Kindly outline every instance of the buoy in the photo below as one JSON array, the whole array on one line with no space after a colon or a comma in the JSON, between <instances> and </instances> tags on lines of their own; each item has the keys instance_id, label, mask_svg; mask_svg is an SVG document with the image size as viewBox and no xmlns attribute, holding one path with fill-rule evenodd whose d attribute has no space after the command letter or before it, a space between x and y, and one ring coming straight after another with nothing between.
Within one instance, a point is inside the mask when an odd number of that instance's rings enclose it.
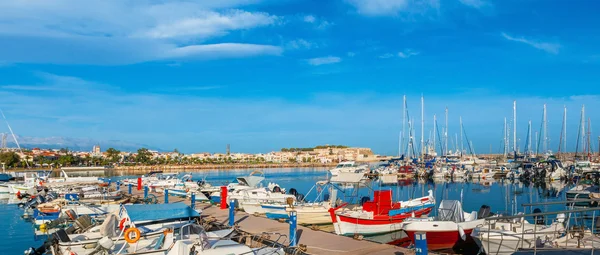
<instances>
[{"instance_id":1,"label":"buoy","mask_svg":"<svg viewBox=\"0 0 600 255\"><path fill-rule=\"evenodd\" d=\"M139 240L141 236L141 232L136 228L130 228L126 230L124 234L124 238L129 244L135 243ZM132 239L131 235L133 232L135 235Z\"/></svg>"},{"instance_id":2,"label":"buoy","mask_svg":"<svg viewBox=\"0 0 600 255\"><path fill-rule=\"evenodd\" d=\"M39 228L41 232L45 233L47 230L47 226L44 222L43 224L41 224Z\"/></svg>"}]
</instances>

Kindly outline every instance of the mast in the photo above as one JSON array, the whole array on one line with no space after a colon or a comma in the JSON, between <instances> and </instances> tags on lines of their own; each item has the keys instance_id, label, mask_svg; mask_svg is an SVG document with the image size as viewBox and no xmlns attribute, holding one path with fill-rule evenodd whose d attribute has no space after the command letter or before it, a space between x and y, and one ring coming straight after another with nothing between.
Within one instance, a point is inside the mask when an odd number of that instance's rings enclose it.
<instances>
[{"instance_id":1,"label":"mast","mask_svg":"<svg viewBox=\"0 0 600 255\"><path fill-rule=\"evenodd\" d=\"M448 153L448 109L446 106L445 111L445 130L444 134L445 138L445 145L444 150L445 150L444 154L447 155Z\"/></svg>"},{"instance_id":2,"label":"mast","mask_svg":"<svg viewBox=\"0 0 600 255\"><path fill-rule=\"evenodd\" d=\"M567 118L567 109L565 104L564 108L563 125L564 132L563 135L564 142L563 143L563 150L566 154L567 150L567 124L566 126Z\"/></svg>"},{"instance_id":3,"label":"mast","mask_svg":"<svg viewBox=\"0 0 600 255\"><path fill-rule=\"evenodd\" d=\"M425 151L424 144L424 98L422 94L421 99L421 156L423 160L424 158Z\"/></svg>"},{"instance_id":4,"label":"mast","mask_svg":"<svg viewBox=\"0 0 600 255\"><path fill-rule=\"evenodd\" d=\"M581 135L583 139L582 138L582 143L585 143L585 135L586 137L585 128L585 108L586 107L582 106L582 110L581 127ZM586 151L587 146L583 146L584 154L584 156L587 152Z\"/></svg>"},{"instance_id":5,"label":"mast","mask_svg":"<svg viewBox=\"0 0 600 255\"><path fill-rule=\"evenodd\" d=\"M547 153L548 148L547 147L548 143L547 132L547 117L546 104L544 104L543 107L543 149L544 153Z\"/></svg>"},{"instance_id":6,"label":"mast","mask_svg":"<svg viewBox=\"0 0 600 255\"><path fill-rule=\"evenodd\" d=\"M436 130L437 132L436 127L436 116L434 113L433 120L433 140L432 138L433 142L433 150L435 153L436 149L435 147L436 145Z\"/></svg>"},{"instance_id":7,"label":"mast","mask_svg":"<svg viewBox=\"0 0 600 255\"><path fill-rule=\"evenodd\" d=\"M504 149L503 153L505 158L507 157L508 153L508 147L509 149L508 143L508 139L507 120L505 116L504 121L504 128L503 137L504 135L503 141Z\"/></svg>"},{"instance_id":8,"label":"mast","mask_svg":"<svg viewBox=\"0 0 600 255\"><path fill-rule=\"evenodd\" d=\"M463 150L464 152L463 141L463 131L462 116L459 116L460 132L460 154L462 159Z\"/></svg>"},{"instance_id":9,"label":"mast","mask_svg":"<svg viewBox=\"0 0 600 255\"><path fill-rule=\"evenodd\" d=\"M566 152L566 148L564 151L563 149L564 145L566 138L566 105L564 109L564 110L562 126L560 136L557 154L560 155L562 151L563 152Z\"/></svg>"},{"instance_id":10,"label":"mast","mask_svg":"<svg viewBox=\"0 0 600 255\"><path fill-rule=\"evenodd\" d=\"M529 157L532 153L531 146L531 120L529 120L528 125L528 138L527 136L528 140L527 153Z\"/></svg>"},{"instance_id":11,"label":"mast","mask_svg":"<svg viewBox=\"0 0 600 255\"><path fill-rule=\"evenodd\" d=\"M513 103L513 150L516 155L517 151L517 146L516 129L517 125L516 120L517 115L516 108L516 99Z\"/></svg>"},{"instance_id":12,"label":"mast","mask_svg":"<svg viewBox=\"0 0 600 255\"><path fill-rule=\"evenodd\" d=\"M404 147L403 146L405 142L405 138L406 132L405 128L406 124L406 112L407 110L406 103L407 105L406 96L405 94L403 97L403 114L402 125L402 129L400 141L400 147ZM399 153L404 154L405 154L405 152L403 150Z\"/></svg>"},{"instance_id":13,"label":"mast","mask_svg":"<svg viewBox=\"0 0 600 255\"><path fill-rule=\"evenodd\" d=\"M0 108L0 113L5 121L10 132L20 153L24 153L23 152L17 139L13 131L4 114L2 110ZM26 166L29 168L28 160L26 159L25 158Z\"/></svg>"},{"instance_id":14,"label":"mast","mask_svg":"<svg viewBox=\"0 0 600 255\"><path fill-rule=\"evenodd\" d=\"M591 120L588 116L588 131L587 136L588 150L587 148L588 160L592 161L591 160L591 147L592 149L591 142Z\"/></svg>"}]
</instances>

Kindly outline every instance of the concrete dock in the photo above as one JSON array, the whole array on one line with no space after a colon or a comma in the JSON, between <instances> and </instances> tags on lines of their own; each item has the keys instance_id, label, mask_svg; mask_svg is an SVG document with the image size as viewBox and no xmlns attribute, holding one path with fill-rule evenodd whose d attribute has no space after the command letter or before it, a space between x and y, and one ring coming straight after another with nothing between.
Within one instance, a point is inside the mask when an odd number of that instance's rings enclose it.
<instances>
[{"instance_id":1,"label":"concrete dock","mask_svg":"<svg viewBox=\"0 0 600 255\"><path fill-rule=\"evenodd\" d=\"M339 236L334 233L316 230L298 225L297 230L297 240L298 246L306 246L306 254L348 254L352 255L367 254L415 254L413 250L386 244L382 244L366 240L357 240L350 237ZM235 223L241 231L251 234L260 235L265 232L278 233L289 237L289 224L285 222L281 222L263 217L251 215L241 211L235 211ZM213 218L220 223L227 224L229 220L229 211L220 209L219 206L203 203L196 203L196 209L202 209L202 213L203 217ZM169 203L179 202L183 202L187 204L191 202L189 198L185 199L181 197L173 196L169 196ZM159 204L164 202L164 193L150 192L157 196ZM143 198L143 191L137 191L134 186L133 195ZM122 185L121 189L127 193L127 187ZM277 239L277 236L269 236L273 240ZM284 244L287 245L290 241L286 239Z\"/></svg>"}]
</instances>

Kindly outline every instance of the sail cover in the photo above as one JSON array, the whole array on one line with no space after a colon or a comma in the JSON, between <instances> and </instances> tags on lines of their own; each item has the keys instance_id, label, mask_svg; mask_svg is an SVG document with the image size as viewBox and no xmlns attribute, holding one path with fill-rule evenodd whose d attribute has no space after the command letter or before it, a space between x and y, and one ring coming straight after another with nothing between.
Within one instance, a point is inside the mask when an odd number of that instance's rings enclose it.
<instances>
[{"instance_id":1,"label":"sail cover","mask_svg":"<svg viewBox=\"0 0 600 255\"><path fill-rule=\"evenodd\" d=\"M442 200L438 209L438 219L441 221L445 221L462 222L464 221L464 217L461 202L456 200Z\"/></svg>"},{"instance_id":2,"label":"sail cover","mask_svg":"<svg viewBox=\"0 0 600 255\"><path fill-rule=\"evenodd\" d=\"M200 214L194 210L189 206L183 203L173 203L169 204L143 204L123 205L122 212L122 217L128 217L131 222L150 221L166 220L175 219L191 218L200 216ZM124 212L126 216L123 215Z\"/></svg>"}]
</instances>

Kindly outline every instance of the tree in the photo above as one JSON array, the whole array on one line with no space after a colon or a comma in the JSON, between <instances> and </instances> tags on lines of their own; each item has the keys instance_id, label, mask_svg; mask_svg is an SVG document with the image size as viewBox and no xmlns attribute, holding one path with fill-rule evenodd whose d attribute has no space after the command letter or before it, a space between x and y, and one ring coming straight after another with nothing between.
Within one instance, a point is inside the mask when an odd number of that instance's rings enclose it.
<instances>
[{"instance_id":1,"label":"tree","mask_svg":"<svg viewBox=\"0 0 600 255\"><path fill-rule=\"evenodd\" d=\"M62 148L60 149L60 153L67 154L69 151L68 147L66 148Z\"/></svg>"},{"instance_id":2,"label":"tree","mask_svg":"<svg viewBox=\"0 0 600 255\"><path fill-rule=\"evenodd\" d=\"M0 163L4 163L7 167L11 167L15 166L19 163L20 159L19 155L14 152L3 152L1 153L0 154Z\"/></svg>"},{"instance_id":3,"label":"tree","mask_svg":"<svg viewBox=\"0 0 600 255\"><path fill-rule=\"evenodd\" d=\"M137 154L135 158L136 162L145 164L150 163L152 155L147 148L141 148L137 150Z\"/></svg>"},{"instance_id":4,"label":"tree","mask_svg":"<svg viewBox=\"0 0 600 255\"><path fill-rule=\"evenodd\" d=\"M106 151L107 157L109 160L109 162L115 163L119 161L120 159L120 153L122 152L113 148L108 148Z\"/></svg>"}]
</instances>

